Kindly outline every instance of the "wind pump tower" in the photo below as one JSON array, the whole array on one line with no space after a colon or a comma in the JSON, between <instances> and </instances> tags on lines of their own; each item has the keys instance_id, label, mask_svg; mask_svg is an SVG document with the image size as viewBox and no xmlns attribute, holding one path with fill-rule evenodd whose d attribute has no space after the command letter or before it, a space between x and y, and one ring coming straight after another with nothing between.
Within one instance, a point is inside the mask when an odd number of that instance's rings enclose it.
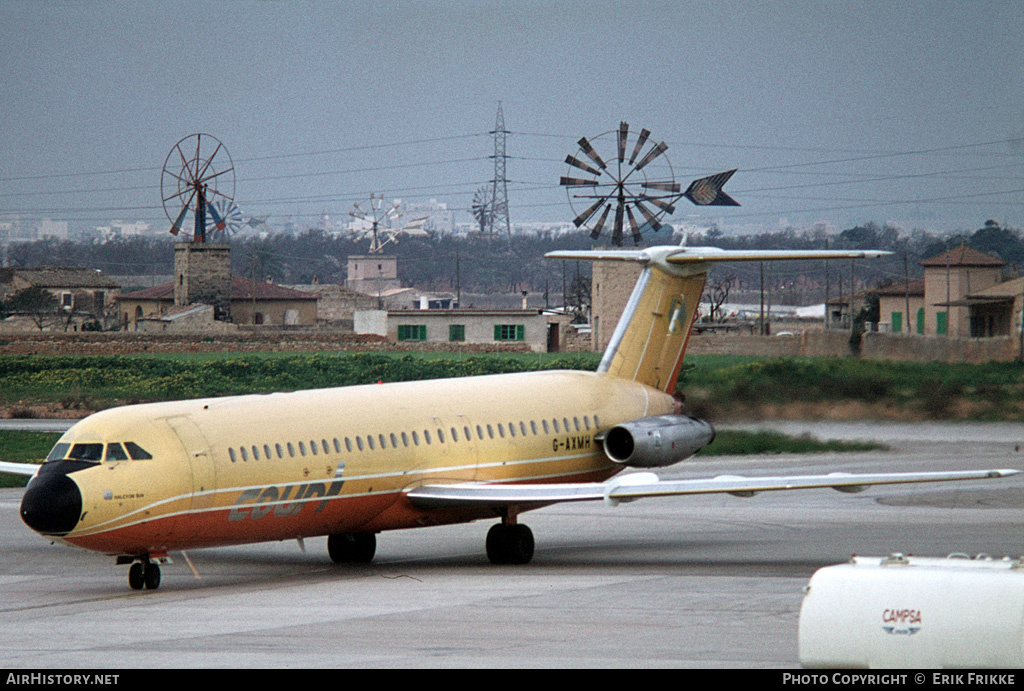
<instances>
[{"instance_id":1,"label":"wind pump tower","mask_svg":"<svg viewBox=\"0 0 1024 691\"><path fill-rule=\"evenodd\" d=\"M501 103L499 100L498 106L495 129L489 133L494 136L494 176L492 180L491 199L491 211L488 221L488 233L493 237L496 228L500 230L503 225L508 238L511 239L511 235L507 191L506 164L506 136L508 132L505 127Z\"/></svg>"}]
</instances>

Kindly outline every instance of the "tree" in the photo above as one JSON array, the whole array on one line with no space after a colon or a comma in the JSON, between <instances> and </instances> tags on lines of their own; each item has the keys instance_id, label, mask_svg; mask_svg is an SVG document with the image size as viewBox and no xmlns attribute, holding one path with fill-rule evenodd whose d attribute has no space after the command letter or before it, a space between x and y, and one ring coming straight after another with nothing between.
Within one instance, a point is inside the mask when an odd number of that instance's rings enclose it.
<instances>
[{"instance_id":1,"label":"tree","mask_svg":"<svg viewBox=\"0 0 1024 691\"><path fill-rule=\"evenodd\" d=\"M27 316L35 323L38 329L42 331L46 324L60 317L57 298L44 288L32 286L15 293L7 302L7 309L10 313Z\"/></svg>"}]
</instances>

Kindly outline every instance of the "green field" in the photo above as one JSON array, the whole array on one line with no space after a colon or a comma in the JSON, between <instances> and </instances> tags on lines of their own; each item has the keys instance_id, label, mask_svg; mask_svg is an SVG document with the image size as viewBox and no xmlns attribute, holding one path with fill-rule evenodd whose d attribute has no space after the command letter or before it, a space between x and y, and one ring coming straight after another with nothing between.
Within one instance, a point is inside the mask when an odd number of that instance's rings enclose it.
<instances>
[{"instance_id":1,"label":"green field","mask_svg":"<svg viewBox=\"0 0 1024 691\"><path fill-rule=\"evenodd\" d=\"M61 435L61 433L12 431L0 430L0 460L10 462L41 463ZM9 487L22 486L26 483L28 478L21 476L14 476L0 473L0 487Z\"/></svg>"},{"instance_id":2,"label":"green field","mask_svg":"<svg viewBox=\"0 0 1024 691\"><path fill-rule=\"evenodd\" d=\"M128 403L375 383L561 368L595 370L599 361L598 354L387 354L371 352L343 353L236 353L181 355L70 356L0 356L0 404L10 413L35 407L86 412ZM907 419L947 419L1024 420L1024 365L1016 362L963 365L869 361L846 358L764 358L729 356L699 356L686 359L678 391L684 394L693 413L711 420L756 415L759 409L772 410L798 403L825 407L856 403L868 416Z\"/></svg>"}]
</instances>

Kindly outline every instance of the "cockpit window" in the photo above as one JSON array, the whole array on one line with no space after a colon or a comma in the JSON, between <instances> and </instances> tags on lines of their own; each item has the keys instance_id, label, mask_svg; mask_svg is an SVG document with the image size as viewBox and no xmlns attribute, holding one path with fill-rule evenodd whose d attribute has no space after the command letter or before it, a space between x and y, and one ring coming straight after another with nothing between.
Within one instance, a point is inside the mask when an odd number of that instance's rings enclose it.
<instances>
[{"instance_id":1,"label":"cockpit window","mask_svg":"<svg viewBox=\"0 0 1024 691\"><path fill-rule=\"evenodd\" d=\"M68 443L57 443L45 460L49 461L60 460L64 459L71 445Z\"/></svg>"},{"instance_id":2,"label":"cockpit window","mask_svg":"<svg viewBox=\"0 0 1024 691\"><path fill-rule=\"evenodd\" d=\"M99 443L80 443L74 445L66 458L73 460L94 461L101 461L103 454L103 444Z\"/></svg>"},{"instance_id":3,"label":"cockpit window","mask_svg":"<svg viewBox=\"0 0 1024 691\"><path fill-rule=\"evenodd\" d=\"M128 457L120 443L112 443L107 444L106 455L106 461L121 461L128 460Z\"/></svg>"},{"instance_id":4,"label":"cockpit window","mask_svg":"<svg viewBox=\"0 0 1024 691\"><path fill-rule=\"evenodd\" d=\"M152 455L137 444L133 442L125 442L124 445L128 453L132 460L149 460L153 458Z\"/></svg>"}]
</instances>

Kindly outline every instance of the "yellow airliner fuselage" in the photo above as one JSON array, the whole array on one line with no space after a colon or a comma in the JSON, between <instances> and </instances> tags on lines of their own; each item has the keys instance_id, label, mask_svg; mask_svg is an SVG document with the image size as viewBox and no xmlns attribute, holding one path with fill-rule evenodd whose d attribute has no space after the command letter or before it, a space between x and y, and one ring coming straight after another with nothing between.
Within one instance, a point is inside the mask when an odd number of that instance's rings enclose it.
<instances>
[{"instance_id":1,"label":"yellow airliner fuselage","mask_svg":"<svg viewBox=\"0 0 1024 691\"><path fill-rule=\"evenodd\" d=\"M79 521L59 538L80 547L117 555L148 555L189 548L342 533L366 533L471 520L496 514L482 507L444 511L418 509L405 498L409 489L430 483L477 482L576 482L605 480L623 467L610 461L593 436L618 422L672 412L672 397L643 384L599 373L556 371L363 386L137 405L100 412L73 426L58 443L111 445L131 442L152 458L105 461L74 473L82 503Z\"/></svg>"}]
</instances>

